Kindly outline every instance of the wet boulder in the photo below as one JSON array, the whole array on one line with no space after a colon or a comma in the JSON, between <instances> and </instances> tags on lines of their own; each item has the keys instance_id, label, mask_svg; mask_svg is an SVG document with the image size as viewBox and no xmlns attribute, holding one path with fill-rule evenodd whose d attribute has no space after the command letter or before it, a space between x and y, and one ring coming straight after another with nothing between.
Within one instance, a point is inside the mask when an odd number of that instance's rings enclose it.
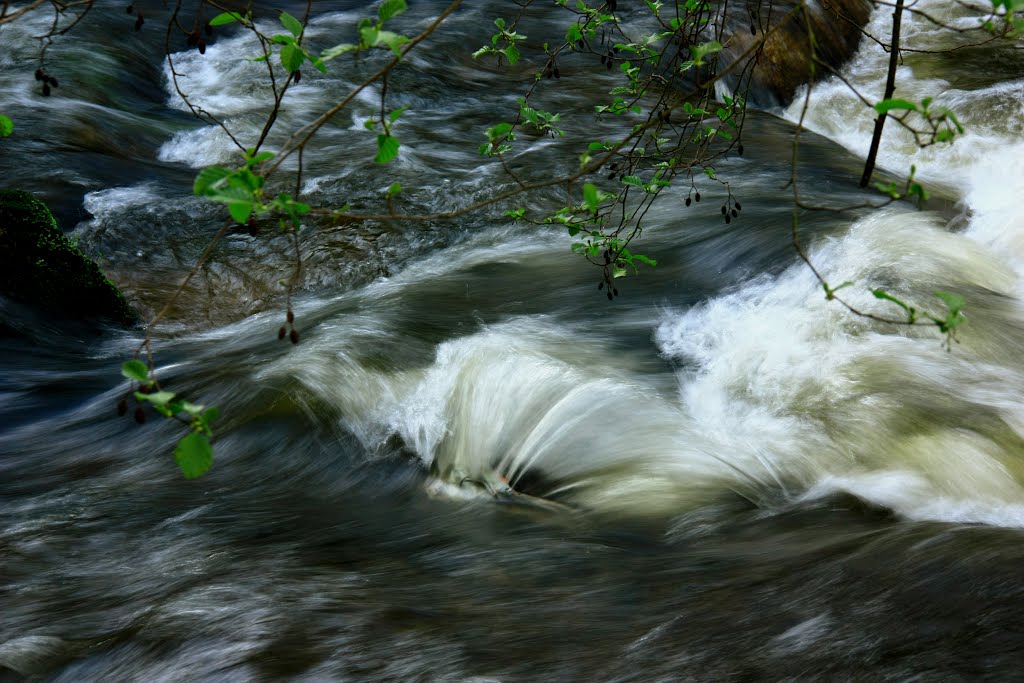
<instances>
[{"instance_id":1,"label":"wet boulder","mask_svg":"<svg viewBox=\"0 0 1024 683\"><path fill-rule=\"evenodd\" d=\"M0 189L0 294L54 314L85 320L103 319L124 325L134 324L138 319L117 288L103 275L98 266L62 233L47 206L27 191Z\"/></svg>"},{"instance_id":2,"label":"wet boulder","mask_svg":"<svg viewBox=\"0 0 1024 683\"><path fill-rule=\"evenodd\" d=\"M725 82L735 92L747 91L747 100L758 107L784 106L792 101L798 88L810 81L812 63L810 47L813 32L816 59L836 70L854 55L861 43L862 31L869 19L872 6L867 0L825 0L808 2L805 8L790 0L785 0L768 6L730 5L727 15L722 65L740 62ZM752 69L741 68L753 56L757 61ZM828 70L818 66L818 79L828 77ZM762 52L757 56L757 45L764 40Z\"/></svg>"}]
</instances>

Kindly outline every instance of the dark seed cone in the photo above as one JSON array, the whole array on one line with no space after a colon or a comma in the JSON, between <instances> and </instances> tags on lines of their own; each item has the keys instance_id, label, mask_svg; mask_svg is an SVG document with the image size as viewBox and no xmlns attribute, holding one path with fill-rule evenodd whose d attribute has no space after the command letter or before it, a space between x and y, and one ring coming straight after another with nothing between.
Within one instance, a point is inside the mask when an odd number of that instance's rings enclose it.
<instances>
[{"instance_id":1,"label":"dark seed cone","mask_svg":"<svg viewBox=\"0 0 1024 683\"><path fill-rule=\"evenodd\" d=\"M554 78L556 79L560 79L560 72L558 68L556 67L553 71Z\"/></svg>"},{"instance_id":2,"label":"dark seed cone","mask_svg":"<svg viewBox=\"0 0 1024 683\"><path fill-rule=\"evenodd\" d=\"M743 157L744 151L744 146L741 144L739 144L737 150L738 154Z\"/></svg>"},{"instance_id":3,"label":"dark seed cone","mask_svg":"<svg viewBox=\"0 0 1024 683\"><path fill-rule=\"evenodd\" d=\"M731 216L727 214L725 217L725 221L727 225L728 224L731 222Z\"/></svg>"},{"instance_id":4,"label":"dark seed cone","mask_svg":"<svg viewBox=\"0 0 1024 683\"><path fill-rule=\"evenodd\" d=\"M300 337L297 331L293 329L290 333L289 337L292 344L298 344Z\"/></svg>"},{"instance_id":5,"label":"dark seed cone","mask_svg":"<svg viewBox=\"0 0 1024 683\"><path fill-rule=\"evenodd\" d=\"M731 216L735 218L736 217L738 216L738 210L734 208L734 209L731 210Z\"/></svg>"},{"instance_id":6,"label":"dark seed cone","mask_svg":"<svg viewBox=\"0 0 1024 683\"><path fill-rule=\"evenodd\" d=\"M692 201L690 197L687 197L685 200L685 204L687 207L691 205L691 201Z\"/></svg>"},{"instance_id":7,"label":"dark seed cone","mask_svg":"<svg viewBox=\"0 0 1024 683\"><path fill-rule=\"evenodd\" d=\"M701 200L701 196L699 192L696 192L694 196L694 200L697 202L700 202Z\"/></svg>"},{"instance_id":8,"label":"dark seed cone","mask_svg":"<svg viewBox=\"0 0 1024 683\"><path fill-rule=\"evenodd\" d=\"M140 13L137 17L134 27L134 29L136 32L140 31L144 23L144 16Z\"/></svg>"},{"instance_id":9,"label":"dark seed cone","mask_svg":"<svg viewBox=\"0 0 1024 683\"><path fill-rule=\"evenodd\" d=\"M599 291L603 290L605 284L603 281L598 283L598 289Z\"/></svg>"},{"instance_id":10,"label":"dark seed cone","mask_svg":"<svg viewBox=\"0 0 1024 683\"><path fill-rule=\"evenodd\" d=\"M613 300L614 296L611 290L607 292L607 297L609 301Z\"/></svg>"},{"instance_id":11,"label":"dark seed cone","mask_svg":"<svg viewBox=\"0 0 1024 683\"><path fill-rule=\"evenodd\" d=\"M137 405L134 412L134 418L135 422L141 425L145 423L146 417L144 409L141 405Z\"/></svg>"},{"instance_id":12,"label":"dark seed cone","mask_svg":"<svg viewBox=\"0 0 1024 683\"><path fill-rule=\"evenodd\" d=\"M725 205L724 204L721 208L721 212L724 216L727 212L727 209Z\"/></svg>"},{"instance_id":13,"label":"dark seed cone","mask_svg":"<svg viewBox=\"0 0 1024 683\"><path fill-rule=\"evenodd\" d=\"M127 414L128 408L128 402L125 397L118 402L117 407L117 412L118 416L123 416Z\"/></svg>"},{"instance_id":14,"label":"dark seed cone","mask_svg":"<svg viewBox=\"0 0 1024 683\"><path fill-rule=\"evenodd\" d=\"M59 84L57 78L51 76L49 79L49 82L52 87L55 88L59 87Z\"/></svg>"},{"instance_id":15,"label":"dark seed cone","mask_svg":"<svg viewBox=\"0 0 1024 683\"><path fill-rule=\"evenodd\" d=\"M295 83L299 83L301 81L301 77L302 77L301 71L297 70L295 73L295 75L294 79Z\"/></svg>"},{"instance_id":16,"label":"dark seed cone","mask_svg":"<svg viewBox=\"0 0 1024 683\"><path fill-rule=\"evenodd\" d=\"M36 81L40 81L44 80L45 76L45 72L42 68L38 68L35 72L34 76Z\"/></svg>"},{"instance_id":17,"label":"dark seed cone","mask_svg":"<svg viewBox=\"0 0 1024 683\"><path fill-rule=\"evenodd\" d=\"M199 51L201 55L204 55L206 51L206 44L204 40L200 39L199 39L197 44L198 48L198 52Z\"/></svg>"},{"instance_id":18,"label":"dark seed cone","mask_svg":"<svg viewBox=\"0 0 1024 683\"><path fill-rule=\"evenodd\" d=\"M742 209L741 203L737 201L735 202L734 203L735 208L737 211L741 211Z\"/></svg>"},{"instance_id":19,"label":"dark seed cone","mask_svg":"<svg viewBox=\"0 0 1024 683\"><path fill-rule=\"evenodd\" d=\"M134 11L134 6L133 4L129 4L126 8L126 13L131 15Z\"/></svg>"},{"instance_id":20,"label":"dark seed cone","mask_svg":"<svg viewBox=\"0 0 1024 683\"><path fill-rule=\"evenodd\" d=\"M612 294L615 296L618 296L619 294L617 288L613 288L612 290Z\"/></svg>"},{"instance_id":21,"label":"dark seed cone","mask_svg":"<svg viewBox=\"0 0 1024 683\"><path fill-rule=\"evenodd\" d=\"M279 340L283 340L287 334L287 329L283 326L279 328L278 334L278 338Z\"/></svg>"},{"instance_id":22,"label":"dark seed cone","mask_svg":"<svg viewBox=\"0 0 1024 683\"><path fill-rule=\"evenodd\" d=\"M51 95L51 91L49 83L44 83L42 87L42 95L47 97Z\"/></svg>"},{"instance_id":23,"label":"dark seed cone","mask_svg":"<svg viewBox=\"0 0 1024 683\"><path fill-rule=\"evenodd\" d=\"M294 313L290 308L287 312L286 317L287 321L289 324L294 323L295 318Z\"/></svg>"}]
</instances>

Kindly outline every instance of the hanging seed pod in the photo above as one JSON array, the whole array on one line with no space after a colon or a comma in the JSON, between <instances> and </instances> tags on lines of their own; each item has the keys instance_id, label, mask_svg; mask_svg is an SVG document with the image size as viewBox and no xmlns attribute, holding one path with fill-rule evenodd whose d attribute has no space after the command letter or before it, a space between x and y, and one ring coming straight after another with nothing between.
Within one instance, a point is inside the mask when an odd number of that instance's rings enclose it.
<instances>
[{"instance_id":1,"label":"hanging seed pod","mask_svg":"<svg viewBox=\"0 0 1024 683\"><path fill-rule=\"evenodd\" d=\"M134 412L134 419L136 423L141 425L145 423L146 417L144 409L141 405L137 405Z\"/></svg>"},{"instance_id":2,"label":"hanging seed pod","mask_svg":"<svg viewBox=\"0 0 1024 683\"><path fill-rule=\"evenodd\" d=\"M731 216L727 214L725 216L725 223L727 224L731 223Z\"/></svg>"},{"instance_id":3,"label":"hanging seed pod","mask_svg":"<svg viewBox=\"0 0 1024 683\"><path fill-rule=\"evenodd\" d=\"M295 318L294 313L291 309L288 309L286 316L287 322L290 324L294 323Z\"/></svg>"},{"instance_id":4,"label":"hanging seed pod","mask_svg":"<svg viewBox=\"0 0 1024 683\"><path fill-rule=\"evenodd\" d=\"M45 71L41 68L37 68L34 75L36 81L40 81L44 80L45 76L46 76Z\"/></svg>"},{"instance_id":5,"label":"hanging seed pod","mask_svg":"<svg viewBox=\"0 0 1024 683\"><path fill-rule=\"evenodd\" d=\"M725 205L724 204L721 208L721 212L724 216L727 212L727 209Z\"/></svg>"},{"instance_id":6,"label":"hanging seed pod","mask_svg":"<svg viewBox=\"0 0 1024 683\"><path fill-rule=\"evenodd\" d=\"M283 340L287 334L287 331L285 326L281 326L279 329L278 334L278 340Z\"/></svg>"},{"instance_id":7,"label":"hanging seed pod","mask_svg":"<svg viewBox=\"0 0 1024 683\"><path fill-rule=\"evenodd\" d=\"M751 23L750 28L751 35L752 35L756 36L757 32L757 31L756 27L754 23Z\"/></svg>"},{"instance_id":8,"label":"hanging seed pod","mask_svg":"<svg viewBox=\"0 0 1024 683\"><path fill-rule=\"evenodd\" d=\"M49 83L44 83L42 87L42 95L47 97L51 95L51 91Z\"/></svg>"},{"instance_id":9,"label":"hanging seed pod","mask_svg":"<svg viewBox=\"0 0 1024 683\"><path fill-rule=\"evenodd\" d=\"M612 291L613 295L617 297L619 294L617 288L612 288Z\"/></svg>"},{"instance_id":10,"label":"hanging seed pod","mask_svg":"<svg viewBox=\"0 0 1024 683\"><path fill-rule=\"evenodd\" d=\"M560 72L557 66L553 69L553 74L555 79L560 79Z\"/></svg>"},{"instance_id":11,"label":"hanging seed pod","mask_svg":"<svg viewBox=\"0 0 1024 683\"><path fill-rule=\"evenodd\" d=\"M199 51L201 55L205 55L206 49L206 44L204 40L200 38L198 42L198 51Z\"/></svg>"},{"instance_id":12,"label":"hanging seed pod","mask_svg":"<svg viewBox=\"0 0 1024 683\"><path fill-rule=\"evenodd\" d=\"M740 156L743 156L744 152L744 147L741 142L738 146L737 151Z\"/></svg>"},{"instance_id":13,"label":"hanging seed pod","mask_svg":"<svg viewBox=\"0 0 1024 683\"><path fill-rule=\"evenodd\" d=\"M118 416L123 416L127 414L128 408L128 402L126 398L122 398L117 405L117 412Z\"/></svg>"},{"instance_id":14,"label":"hanging seed pod","mask_svg":"<svg viewBox=\"0 0 1024 683\"><path fill-rule=\"evenodd\" d=\"M55 88L59 87L59 84L57 78L50 76L49 78L49 82L52 87Z\"/></svg>"},{"instance_id":15,"label":"hanging seed pod","mask_svg":"<svg viewBox=\"0 0 1024 683\"><path fill-rule=\"evenodd\" d=\"M738 216L738 210L734 208L734 209L731 210L731 216L734 218Z\"/></svg>"},{"instance_id":16,"label":"hanging seed pod","mask_svg":"<svg viewBox=\"0 0 1024 683\"><path fill-rule=\"evenodd\" d=\"M603 66L606 62L606 55L602 54L600 58L600 62Z\"/></svg>"},{"instance_id":17,"label":"hanging seed pod","mask_svg":"<svg viewBox=\"0 0 1024 683\"><path fill-rule=\"evenodd\" d=\"M739 201L734 201L735 210L740 211L742 210L742 207Z\"/></svg>"},{"instance_id":18,"label":"hanging seed pod","mask_svg":"<svg viewBox=\"0 0 1024 683\"><path fill-rule=\"evenodd\" d=\"M685 200L685 206L689 207L691 204L692 199L688 196Z\"/></svg>"},{"instance_id":19,"label":"hanging seed pod","mask_svg":"<svg viewBox=\"0 0 1024 683\"><path fill-rule=\"evenodd\" d=\"M136 32L140 31L144 23L144 17L141 12L137 16L136 23L135 21L134 29Z\"/></svg>"},{"instance_id":20,"label":"hanging seed pod","mask_svg":"<svg viewBox=\"0 0 1024 683\"><path fill-rule=\"evenodd\" d=\"M598 285L598 289L599 291L603 290L605 283L604 281L600 281Z\"/></svg>"},{"instance_id":21,"label":"hanging seed pod","mask_svg":"<svg viewBox=\"0 0 1024 683\"><path fill-rule=\"evenodd\" d=\"M298 343L300 338L299 334L296 330L292 329L289 336L290 340L293 345Z\"/></svg>"},{"instance_id":22,"label":"hanging seed pod","mask_svg":"<svg viewBox=\"0 0 1024 683\"><path fill-rule=\"evenodd\" d=\"M613 300L614 296L611 290L607 292L607 297L609 301Z\"/></svg>"},{"instance_id":23,"label":"hanging seed pod","mask_svg":"<svg viewBox=\"0 0 1024 683\"><path fill-rule=\"evenodd\" d=\"M301 76L302 77L301 71L297 70L295 72L294 81L297 85L301 80Z\"/></svg>"},{"instance_id":24,"label":"hanging seed pod","mask_svg":"<svg viewBox=\"0 0 1024 683\"><path fill-rule=\"evenodd\" d=\"M192 47L198 43L199 37L197 32L193 31L188 34L186 40L187 46Z\"/></svg>"},{"instance_id":25,"label":"hanging seed pod","mask_svg":"<svg viewBox=\"0 0 1024 683\"><path fill-rule=\"evenodd\" d=\"M611 70L613 65L611 59L610 56L607 62L607 69L610 70Z\"/></svg>"},{"instance_id":26,"label":"hanging seed pod","mask_svg":"<svg viewBox=\"0 0 1024 683\"><path fill-rule=\"evenodd\" d=\"M694 196L694 200L699 203L701 200L701 196L699 192L696 192Z\"/></svg>"},{"instance_id":27,"label":"hanging seed pod","mask_svg":"<svg viewBox=\"0 0 1024 683\"><path fill-rule=\"evenodd\" d=\"M134 6L133 4L129 4L126 8L126 14L130 14L134 13Z\"/></svg>"}]
</instances>

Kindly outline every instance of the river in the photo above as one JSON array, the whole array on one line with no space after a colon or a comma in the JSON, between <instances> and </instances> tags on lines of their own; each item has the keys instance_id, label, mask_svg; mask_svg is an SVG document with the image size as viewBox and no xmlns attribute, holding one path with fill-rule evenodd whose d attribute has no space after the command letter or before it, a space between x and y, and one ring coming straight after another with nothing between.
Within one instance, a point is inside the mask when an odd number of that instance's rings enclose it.
<instances>
[{"instance_id":1,"label":"river","mask_svg":"<svg viewBox=\"0 0 1024 683\"><path fill-rule=\"evenodd\" d=\"M722 187L701 184L704 201L686 208L682 192L654 205L639 249L660 263L624 280L613 303L596 290L600 272L571 254L565 232L476 213L455 221L303 231L303 273L294 300L299 345L276 340L284 314L281 284L294 268L287 238L230 233L155 336L158 371L168 388L221 409L213 470L195 481L184 481L170 456L181 427L152 420L140 428L114 411L126 388L117 371L139 344L139 331L76 327L0 298L0 679L62 681L483 681L1010 680L1020 676L1024 598L1024 307L1024 55L1019 44L904 55L897 96L954 107L967 131L955 144L919 149L889 125L879 165L897 177L915 163L919 179L945 199L929 211L898 204L878 211L803 212L800 228L815 264L859 306L892 313L866 289L879 286L928 307L933 289L962 293L968 322L949 351L936 330L871 323L824 299L820 285L789 244L791 136L804 105L749 114L745 156L720 165L744 211L728 226L721 219ZM184 110L167 82L155 17L137 34L121 6L102 6L48 53L61 87L43 99L32 77L43 15L0 28L0 110L16 121L15 136L0 142L2 182L47 198L62 224L144 312L158 308L222 224L221 212L190 195L196 169L233 160L228 139ZM501 3L475 2L460 10L395 74L393 104L410 106L396 130L404 147L385 177L370 164L375 142L361 124L377 107L372 91L324 130L307 155L303 197L371 211L394 179L406 189L396 201L407 212L448 210L489 194L508 178L476 155L484 128L511 116L531 74L473 61L467 53L487 40ZM855 189L873 120L841 82L818 82L807 110L799 170L805 200L845 206L874 196ZM182 45L176 56L189 95L247 137L259 131L267 89L241 35L225 29L201 54ZM326 77L310 71L288 97L274 144L349 90L372 65L335 60ZM524 138L513 163L531 174L570 169L580 145L616 126L580 112L562 140ZM612 82L593 65L567 60L558 84L543 91L548 110L570 112ZM367 10L356 2L322 2L308 33L313 45L328 46ZM867 42L841 73L871 98L881 98L888 56ZM904 20L905 44L933 51L966 42L913 13ZM950 0L925 0L917 7L965 28L977 18ZM501 476L530 496L492 496L453 481L496 481ZM410 32L437 12L440 4L423 1L403 19ZM889 13L875 12L871 29L883 36Z\"/></svg>"}]
</instances>

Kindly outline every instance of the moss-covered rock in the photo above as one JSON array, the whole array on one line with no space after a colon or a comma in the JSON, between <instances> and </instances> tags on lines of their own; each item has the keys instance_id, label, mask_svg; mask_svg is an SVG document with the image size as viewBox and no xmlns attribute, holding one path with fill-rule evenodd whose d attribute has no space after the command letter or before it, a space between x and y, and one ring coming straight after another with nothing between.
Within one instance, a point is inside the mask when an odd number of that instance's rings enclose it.
<instances>
[{"instance_id":1,"label":"moss-covered rock","mask_svg":"<svg viewBox=\"0 0 1024 683\"><path fill-rule=\"evenodd\" d=\"M47 206L28 192L7 189L0 191L0 293L48 311L81 319L104 319L127 325L137 322L137 317L127 304L119 291L103 274L95 263L78 249L59 229Z\"/></svg>"}]
</instances>

